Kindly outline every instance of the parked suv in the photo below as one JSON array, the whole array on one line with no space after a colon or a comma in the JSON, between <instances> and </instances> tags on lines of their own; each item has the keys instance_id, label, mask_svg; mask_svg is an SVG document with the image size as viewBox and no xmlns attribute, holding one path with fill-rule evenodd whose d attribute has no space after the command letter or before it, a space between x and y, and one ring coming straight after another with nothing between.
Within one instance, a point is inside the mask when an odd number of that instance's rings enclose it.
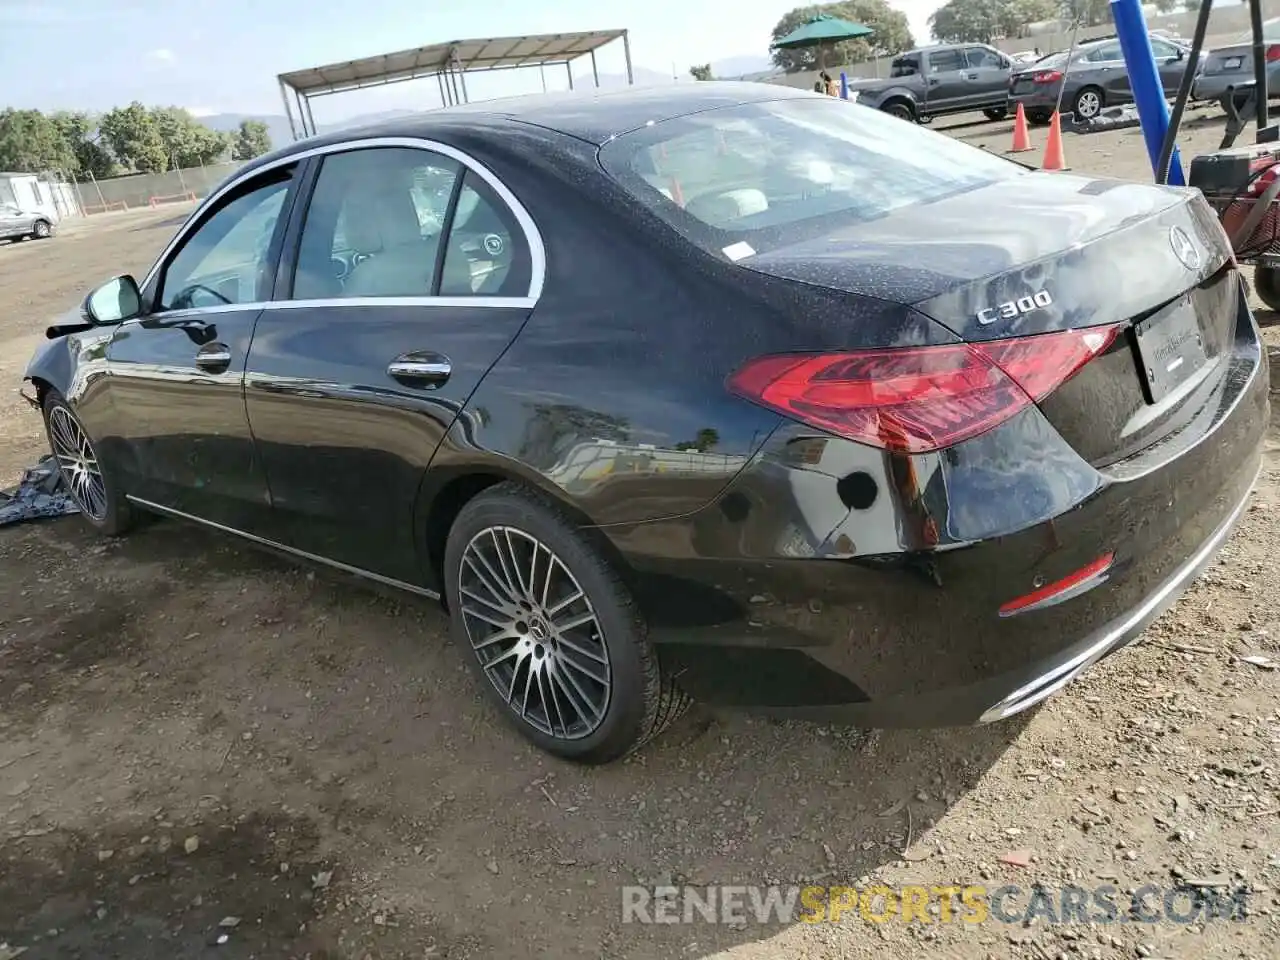
<instances>
[{"instance_id":1,"label":"parked suv","mask_svg":"<svg viewBox=\"0 0 1280 960\"><path fill-rule=\"evenodd\" d=\"M892 60L890 78L856 81L850 84L851 97L855 92L858 101L906 120L926 122L935 116L981 110L989 119L998 120L1007 115L1009 80L1013 60L995 48L981 44L958 44L927 47L906 52Z\"/></svg>"}]
</instances>

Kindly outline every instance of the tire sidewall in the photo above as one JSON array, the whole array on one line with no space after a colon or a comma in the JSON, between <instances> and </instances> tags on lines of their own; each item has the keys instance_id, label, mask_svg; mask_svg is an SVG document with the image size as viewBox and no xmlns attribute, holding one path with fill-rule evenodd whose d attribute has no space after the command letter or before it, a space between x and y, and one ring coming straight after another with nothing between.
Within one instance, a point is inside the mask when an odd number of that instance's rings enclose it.
<instances>
[{"instance_id":1,"label":"tire sidewall","mask_svg":"<svg viewBox=\"0 0 1280 960\"><path fill-rule=\"evenodd\" d=\"M46 239L50 236L52 232L50 224L45 221L41 220L36 222L33 226L32 236L36 239Z\"/></svg>"},{"instance_id":2,"label":"tire sidewall","mask_svg":"<svg viewBox=\"0 0 1280 960\"><path fill-rule=\"evenodd\" d=\"M915 115L911 108L901 101L897 101L886 106L882 111L891 116L906 122L915 122Z\"/></svg>"},{"instance_id":3,"label":"tire sidewall","mask_svg":"<svg viewBox=\"0 0 1280 960\"><path fill-rule=\"evenodd\" d=\"M79 517L103 535L113 536L123 533L129 524L129 511L118 482L108 463L104 461L101 449L74 411L61 395L50 389L43 402L42 408L45 431L50 451L55 450L50 427L50 417L54 408L60 407L68 413L90 439L104 483L107 505L105 517L98 521L82 510ZM70 481L63 472L63 484L70 490Z\"/></svg>"},{"instance_id":4,"label":"tire sidewall","mask_svg":"<svg viewBox=\"0 0 1280 960\"><path fill-rule=\"evenodd\" d=\"M513 727L544 750L567 759L588 761L619 756L641 738L646 727L646 706L656 692L647 686L656 680L656 673L646 669L645 654L652 656L645 629L625 588L589 544L549 507L537 498L505 490L481 494L461 511L450 532L444 558L444 590L449 609L451 634L485 694ZM478 532L492 526L508 526L530 534L551 549L572 574L594 607L610 661L611 682L610 699L605 719L590 735L573 741L548 736L516 715L487 675L471 643L460 610L458 575L464 550Z\"/></svg>"}]
</instances>

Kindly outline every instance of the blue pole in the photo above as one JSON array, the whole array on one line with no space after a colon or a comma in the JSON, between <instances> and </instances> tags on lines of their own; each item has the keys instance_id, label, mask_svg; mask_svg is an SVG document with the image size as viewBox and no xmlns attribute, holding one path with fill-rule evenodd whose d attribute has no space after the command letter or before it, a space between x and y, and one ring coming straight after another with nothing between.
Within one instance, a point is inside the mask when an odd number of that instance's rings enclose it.
<instances>
[{"instance_id":1,"label":"blue pole","mask_svg":"<svg viewBox=\"0 0 1280 960\"><path fill-rule=\"evenodd\" d=\"M1144 17L1139 0L1109 0L1118 37L1120 41L1153 172L1155 174L1163 141L1169 126L1170 116ZM1179 151L1175 148L1170 163L1168 184L1181 186L1185 185Z\"/></svg>"},{"instance_id":2,"label":"blue pole","mask_svg":"<svg viewBox=\"0 0 1280 960\"><path fill-rule=\"evenodd\" d=\"M849 85L847 73L843 71L840 74L840 97L845 100L848 100L849 96Z\"/></svg>"}]
</instances>

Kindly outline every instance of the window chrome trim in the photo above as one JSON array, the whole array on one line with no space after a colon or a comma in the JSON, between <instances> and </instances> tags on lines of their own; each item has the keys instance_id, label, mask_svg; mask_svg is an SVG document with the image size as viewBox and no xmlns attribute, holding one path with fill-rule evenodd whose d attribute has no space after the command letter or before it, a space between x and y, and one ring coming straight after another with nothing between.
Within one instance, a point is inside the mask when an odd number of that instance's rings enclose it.
<instances>
[{"instance_id":1,"label":"window chrome trim","mask_svg":"<svg viewBox=\"0 0 1280 960\"><path fill-rule=\"evenodd\" d=\"M398 147L432 152L451 158L481 178L509 208L523 231L531 260L531 274L528 294L524 296L478 297L340 298L321 300L277 301L200 308L182 313L225 312L232 309L251 309L257 306L268 309L360 303L364 304L503 307L533 307L541 296L546 276L546 251L540 232L525 207L496 175L481 163L455 147L425 138L397 136L364 138L317 146L278 158L237 176L208 197L163 250L139 285L143 291L153 282L161 266L175 249L195 230L199 214L216 203L224 196L264 173L314 157L363 149ZM173 316L162 312L159 316Z\"/></svg>"},{"instance_id":2,"label":"window chrome trim","mask_svg":"<svg viewBox=\"0 0 1280 960\"><path fill-rule=\"evenodd\" d=\"M435 600L440 600L440 594L436 591L405 582L290 546L166 506L158 504L130 494L126 494L127 500L147 510L197 524L239 537L254 543L309 561L325 565L347 573Z\"/></svg>"},{"instance_id":3,"label":"window chrome trim","mask_svg":"<svg viewBox=\"0 0 1280 960\"><path fill-rule=\"evenodd\" d=\"M120 325L140 323L151 319L168 322L187 318L198 319L207 315L241 312L308 309L339 307L362 307L479 308L532 309L537 300L526 297L439 297L421 296L417 297L370 297L324 298L274 301L260 301L158 312L124 321Z\"/></svg>"}]
</instances>

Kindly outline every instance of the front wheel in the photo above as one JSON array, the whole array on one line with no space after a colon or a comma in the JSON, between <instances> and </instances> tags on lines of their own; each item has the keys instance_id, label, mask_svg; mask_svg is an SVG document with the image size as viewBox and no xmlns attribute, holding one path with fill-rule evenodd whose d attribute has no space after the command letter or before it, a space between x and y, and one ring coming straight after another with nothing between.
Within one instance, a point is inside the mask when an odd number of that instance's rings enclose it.
<instances>
[{"instance_id":1,"label":"front wheel","mask_svg":"<svg viewBox=\"0 0 1280 960\"><path fill-rule=\"evenodd\" d=\"M1008 115L1008 109L1003 107L1001 108L993 108L984 110L983 113L990 121L999 121L1005 119Z\"/></svg>"},{"instance_id":2,"label":"front wheel","mask_svg":"<svg viewBox=\"0 0 1280 960\"><path fill-rule=\"evenodd\" d=\"M900 100L896 100L884 105L882 110L892 116L910 122L914 122L916 118L915 113L910 104Z\"/></svg>"},{"instance_id":3,"label":"front wheel","mask_svg":"<svg viewBox=\"0 0 1280 960\"><path fill-rule=\"evenodd\" d=\"M131 512L110 466L103 461L94 443L76 415L59 394L50 390L42 403L47 436L69 494L86 520L99 532L108 536L117 536L127 531L132 524Z\"/></svg>"},{"instance_id":4,"label":"front wheel","mask_svg":"<svg viewBox=\"0 0 1280 960\"><path fill-rule=\"evenodd\" d=\"M647 636L647 627L622 579L595 547L556 506L523 487L508 483L491 488L463 506L449 533L444 560L445 587L453 635L489 697L522 735L550 754L585 763L605 763L625 755L659 734L690 702L662 669Z\"/></svg>"},{"instance_id":5,"label":"front wheel","mask_svg":"<svg viewBox=\"0 0 1280 960\"><path fill-rule=\"evenodd\" d=\"M32 231L32 237L36 239L45 239L51 236L52 230L50 223L43 220L37 220L33 226Z\"/></svg>"},{"instance_id":6,"label":"front wheel","mask_svg":"<svg viewBox=\"0 0 1280 960\"><path fill-rule=\"evenodd\" d=\"M1077 120L1085 121L1093 119L1101 112L1104 102L1102 91L1095 87L1085 87L1078 92L1073 102L1073 111Z\"/></svg>"},{"instance_id":7,"label":"front wheel","mask_svg":"<svg viewBox=\"0 0 1280 960\"><path fill-rule=\"evenodd\" d=\"M1267 267L1259 265L1254 268L1254 287L1259 297L1270 310L1280 313L1280 267Z\"/></svg>"}]
</instances>

